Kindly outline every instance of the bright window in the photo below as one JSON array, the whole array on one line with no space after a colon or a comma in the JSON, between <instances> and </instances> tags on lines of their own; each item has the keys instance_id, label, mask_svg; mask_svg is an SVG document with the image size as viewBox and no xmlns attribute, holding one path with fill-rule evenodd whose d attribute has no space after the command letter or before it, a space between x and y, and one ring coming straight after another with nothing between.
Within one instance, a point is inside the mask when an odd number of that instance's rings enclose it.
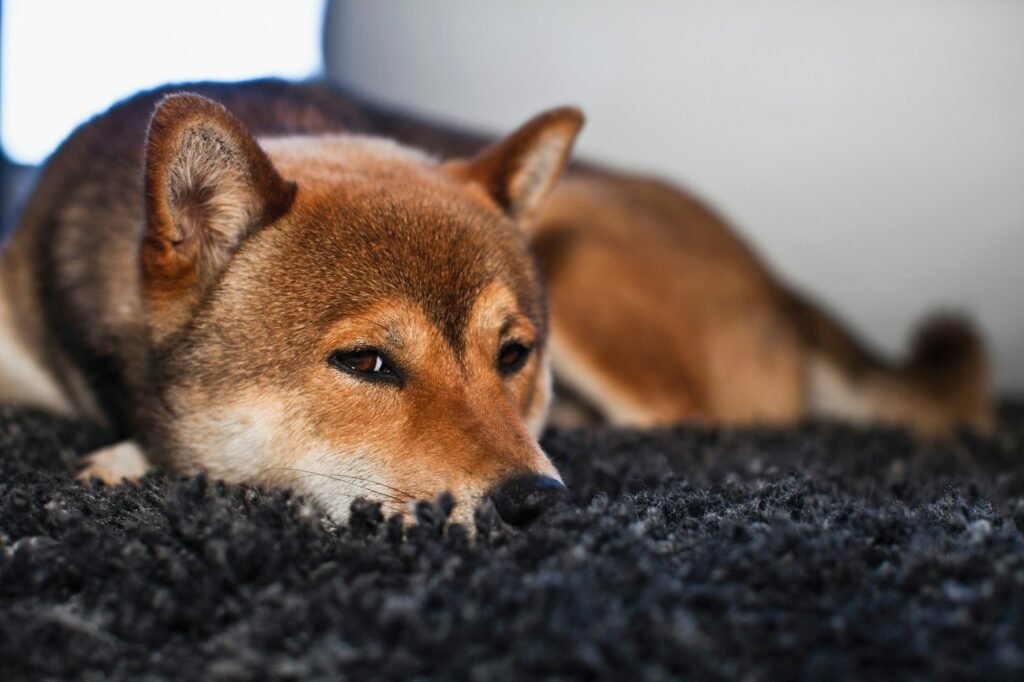
<instances>
[{"instance_id":1,"label":"bright window","mask_svg":"<svg viewBox=\"0 0 1024 682\"><path fill-rule=\"evenodd\" d=\"M136 0L7 0L3 2L0 65L0 143L9 159L26 164L39 163L81 122L136 91L169 82L196 80L238 80L269 75L303 79L321 70L321 40L324 0L291 0L284 2L245 0L177 0L159 3Z\"/></svg>"}]
</instances>

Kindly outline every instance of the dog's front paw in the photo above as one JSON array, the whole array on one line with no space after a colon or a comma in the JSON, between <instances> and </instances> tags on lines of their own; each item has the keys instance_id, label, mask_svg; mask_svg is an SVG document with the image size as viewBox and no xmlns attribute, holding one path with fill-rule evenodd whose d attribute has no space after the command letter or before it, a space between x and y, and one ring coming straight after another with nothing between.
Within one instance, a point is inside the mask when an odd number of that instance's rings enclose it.
<instances>
[{"instance_id":1,"label":"dog's front paw","mask_svg":"<svg viewBox=\"0 0 1024 682\"><path fill-rule=\"evenodd\" d=\"M151 467L144 454L134 441L125 441L120 443L97 450L83 457L83 467L75 478L85 481L92 479L98 479L108 485L113 486L125 481L134 481L144 475Z\"/></svg>"}]
</instances>

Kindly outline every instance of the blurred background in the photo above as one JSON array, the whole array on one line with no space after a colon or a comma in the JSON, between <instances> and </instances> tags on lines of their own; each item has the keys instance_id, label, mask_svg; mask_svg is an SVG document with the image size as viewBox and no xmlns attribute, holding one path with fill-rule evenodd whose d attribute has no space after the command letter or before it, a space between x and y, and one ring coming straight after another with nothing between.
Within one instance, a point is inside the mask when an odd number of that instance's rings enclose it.
<instances>
[{"instance_id":1,"label":"blurred background","mask_svg":"<svg viewBox=\"0 0 1024 682\"><path fill-rule=\"evenodd\" d=\"M1024 2L1012 0L754 0L597 2L593 0L494 2L443 0L376 3L345 0L130 2L126 0L8 0L0 5L0 143L5 154L3 214L8 225L38 165L78 122L139 89L174 80L325 76L377 101L477 129L500 133L552 104L578 103L589 116L577 153L590 159L672 179L710 202L746 236L784 279L818 298L882 351L898 355L917 320L934 309L966 311L981 325L993 347L995 384L1004 390L1024 391L1024 38Z\"/></svg>"}]
</instances>

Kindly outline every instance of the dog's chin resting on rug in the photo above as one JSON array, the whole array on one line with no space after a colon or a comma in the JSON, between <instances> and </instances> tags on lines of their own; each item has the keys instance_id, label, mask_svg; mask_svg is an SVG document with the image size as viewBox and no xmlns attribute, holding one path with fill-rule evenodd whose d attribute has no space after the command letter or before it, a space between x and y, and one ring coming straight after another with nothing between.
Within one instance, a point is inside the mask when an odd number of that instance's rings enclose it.
<instances>
[{"instance_id":1,"label":"dog's chin resting on rug","mask_svg":"<svg viewBox=\"0 0 1024 682\"><path fill-rule=\"evenodd\" d=\"M356 501L348 524L334 525L311 503L290 493L151 473L138 484L110 487L76 482L71 475L77 455L103 443L103 431L33 412L0 409L0 679L353 679L426 677L438 679L731 679L1022 678L1024 670L1024 490L1024 403L1007 402L996 434L984 439L965 434L946 444L923 444L898 431L861 430L816 423L789 430L675 428L644 433L603 428L550 431L543 442L574 496L524 530L509 529L486 507L477 511L474 531L445 523L451 499L419 505L414 524L384 515L378 505Z\"/></svg>"}]
</instances>

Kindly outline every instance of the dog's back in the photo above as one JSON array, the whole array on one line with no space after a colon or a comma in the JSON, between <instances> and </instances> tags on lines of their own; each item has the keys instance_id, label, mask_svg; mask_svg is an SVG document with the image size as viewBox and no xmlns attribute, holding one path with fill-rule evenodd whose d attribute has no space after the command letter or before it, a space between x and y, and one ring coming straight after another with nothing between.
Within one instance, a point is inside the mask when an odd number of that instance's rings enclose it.
<instances>
[{"instance_id":1,"label":"dog's back","mask_svg":"<svg viewBox=\"0 0 1024 682\"><path fill-rule=\"evenodd\" d=\"M565 179L547 203L534 229L533 246L549 287L552 334L552 357L556 375L572 397L581 397L603 417L618 424L638 426L696 420L718 423L791 423L809 416L906 425L925 435L943 434L959 424L987 431L994 424L984 347L971 327L959 319L938 317L922 327L907 363L900 365L880 359L829 314L780 282L719 216L685 193L662 182L583 168Z\"/></svg>"},{"instance_id":2,"label":"dog's back","mask_svg":"<svg viewBox=\"0 0 1024 682\"><path fill-rule=\"evenodd\" d=\"M907 423L924 432L941 432L962 421L981 427L992 421L983 349L967 326L950 324L933 327L921 349L904 369L877 360L829 316L782 286L720 218L676 187L577 165L531 221L533 248L547 279L551 298L553 363L560 381L614 423L641 425L688 419L742 423L761 421L787 423L812 414ZM131 413L126 387L145 384L146 361L132 351L139 346L139 272L130 268L111 273L110 263L129 263L140 237L122 226L142 223L143 205L139 189L146 125L165 88L129 100L80 128L52 157L1 260L0 344L10 351L0 382L0 399L13 394L50 408L113 419ZM187 89L220 101L256 136L347 131L380 135L445 156L476 151L487 139L371 106L325 85L260 81L236 85L198 84Z\"/></svg>"}]
</instances>

